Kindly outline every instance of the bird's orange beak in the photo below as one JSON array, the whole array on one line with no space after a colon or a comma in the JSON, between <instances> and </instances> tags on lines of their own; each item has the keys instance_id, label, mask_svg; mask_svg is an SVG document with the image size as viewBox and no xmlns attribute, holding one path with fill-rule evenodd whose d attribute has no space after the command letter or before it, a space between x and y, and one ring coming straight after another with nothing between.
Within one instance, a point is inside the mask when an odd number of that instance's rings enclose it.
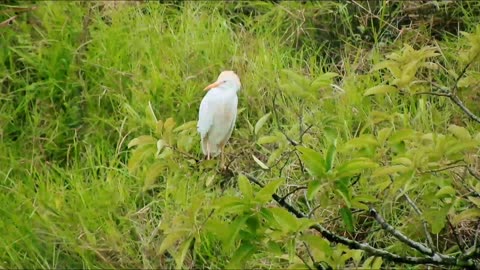
<instances>
[{"instance_id":1,"label":"bird's orange beak","mask_svg":"<svg viewBox=\"0 0 480 270\"><path fill-rule=\"evenodd\" d=\"M215 82L211 84L204 88L204 91L207 91L213 88L217 87L223 83L222 81L219 81Z\"/></svg>"}]
</instances>

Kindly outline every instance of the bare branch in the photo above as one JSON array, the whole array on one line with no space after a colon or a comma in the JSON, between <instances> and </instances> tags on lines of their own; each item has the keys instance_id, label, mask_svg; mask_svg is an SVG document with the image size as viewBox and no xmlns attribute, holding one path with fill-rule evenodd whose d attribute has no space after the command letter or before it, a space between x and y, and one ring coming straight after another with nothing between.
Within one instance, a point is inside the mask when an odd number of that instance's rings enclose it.
<instances>
[{"instance_id":1,"label":"bare branch","mask_svg":"<svg viewBox=\"0 0 480 270\"><path fill-rule=\"evenodd\" d=\"M447 218L447 222L452 232L454 237L457 244L457 245L462 253L465 253L465 251L462 244L460 243L460 239L456 230L455 229L455 228L448 217L447 215L446 220Z\"/></svg>"},{"instance_id":2,"label":"bare branch","mask_svg":"<svg viewBox=\"0 0 480 270\"><path fill-rule=\"evenodd\" d=\"M450 97L451 95L450 93L446 93L434 92L418 92L413 95L428 95L441 96Z\"/></svg>"},{"instance_id":3,"label":"bare branch","mask_svg":"<svg viewBox=\"0 0 480 270\"><path fill-rule=\"evenodd\" d=\"M400 241L415 249L424 254L430 256L435 255L435 252L431 249L418 242L412 240L400 232L398 231L392 226L386 222L383 218L374 208L370 208L370 215L375 218L375 219L381 226L384 230L391 234Z\"/></svg>"},{"instance_id":4,"label":"bare branch","mask_svg":"<svg viewBox=\"0 0 480 270\"><path fill-rule=\"evenodd\" d=\"M463 111L473 120L479 123L480 123L480 117L477 116L470 111L456 95L452 95L448 97Z\"/></svg>"},{"instance_id":5,"label":"bare branch","mask_svg":"<svg viewBox=\"0 0 480 270\"><path fill-rule=\"evenodd\" d=\"M470 259L460 260L460 257L448 256L436 253L429 257L422 257L402 256L380 249L373 247L367 243L361 243L336 234L330 231L321 225L319 224L315 224L309 227L321 233L323 237L331 242L338 243L345 245L352 249L359 249L364 251L370 255L381 257L388 261L400 263L413 264L430 264L435 265L456 266L473 268L477 266L474 261ZM271 196L280 206L287 210L298 218L309 218L304 214L291 205L280 199L282 198L275 193ZM250 181L262 187L265 186L254 177L248 174L244 174Z\"/></svg>"},{"instance_id":6,"label":"bare branch","mask_svg":"<svg viewBox=\"0 0 480 270\"><path fill-rule=\"evenodd\" d=\"M307 187L305 186L299 186L301 187L296 187L296 188L289 192L280 199L283 201L285 201L286 198L291 195L298 191L298 190L307 189Z\"/></svg>"},{"instance_id":7,"label":"bare branch","mask_svg":"<svg viewBox=\"0 0 480 270\"><path fill-rule=\"evenodd\" d=\"M425 236L426 236L428 244L433 251L435 251L435 246L432 238L428 230L428 225L426 221L423 217L423 215L421 211L406 193L401 189L401 192L404 193L404 196L407 201L411 206L420 218L421 220Z\"/></svg>"}]
</instances>

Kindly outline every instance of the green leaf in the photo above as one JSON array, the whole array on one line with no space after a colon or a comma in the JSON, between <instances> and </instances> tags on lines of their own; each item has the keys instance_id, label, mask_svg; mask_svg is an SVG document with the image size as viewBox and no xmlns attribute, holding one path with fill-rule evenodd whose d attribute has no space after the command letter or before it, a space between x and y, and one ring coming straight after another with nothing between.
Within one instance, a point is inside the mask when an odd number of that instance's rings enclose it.
<instances>
[{"instance_id":1,"label":"green leaf","mask_svg":"<svg viewBox=\"0 0 480 270\"><path fill-rule=\"evenodd\" d=\"M381 269L382 263L383 265L383 261L382 257L376 257L373 263L372 264L371 269Z\"/></svg>"},{"instance_id":2,"label":"green leaf","mask_svg":"<svg viewBox=\"0 0 480 270\"><path fill-rule=\"evenodd\" d=\"M280 139L276 136L262 136L264 137L260 137L257 141L257 144L261 145L266 144L275 143L279 141Z\"/></svg>"},{"instance_id":3,"label":"green leaf","mask_svg":"<svg viewBox=\"0 0 480 270\"><path fill-rule=\"evenodd\" d=\"M393 165L391 166L387 166L375 169L372 174L372 177L379 177L387 175L392 175L398 173L403 173L410 170L410 168L403 165Z\"/></svg>"},{"instance_id":4,"label":"green leaf","mask_svg":"<svg viewBox=\"0 0 480 270\"><path fill-rule=\"evenodd\" d=\"M320 189L321 188L321 184L319 180L315 179L316 180L313 180L308 183L307 194L307 198L308 200L312 200L313 198Z\"/></svg>"},{"instance_id":5,"label":"green leaf","mask_svg":"<svg viewBox=\"0 0 480 270\"><path fill-rule=\"evenodd\" d=\"M301 236L301 240L304 241L317 253L325 254L326 256L325 257L331 256L333 252L332 247L331 247L329 242L321 237L305 233Z\"/></svg>"},{"instance_id":6,"label":"green leaf","mask_svg":"<svg viewBox=\"0 0 480 270\"><path fill-rule=\"evenodd\" d=\"M236 218L230 225L231 230L230 235L229 235L225 244L225 249L230 250L233 248L236 241L238 236L240 231L245 224L246 220L250 217L248 215L244 215Z\"/></svg>"},{"instance_id":7,"label":"green leaf","mask_svg":"<svg viewBox=\"0 0 480 270\"><path fill-rule=\"evenodd\" d=\"M166 145L167 145L165 141L162 139L161 139L157 141L156 146L157 144L157 149L156 156L158 156Z\"/></svg>"},{"instance_id":8,"label":"green leaf","mask_svg":"<svg viewBox=\"0 0 480 270\"><path fill-rule=\"evenodd\" d=\"M251 244L247 242L242 242L242 243L239 248L235 251L230 261L226 267L226 269L243 269L245 268L245 264L248 258L254 253L255 249L255 247Z\"/></svg>"},{"instance_id":9,"label":"green leaf","mask_svg":"<svg viewBox=\"0 0 480 270\"><path fill-rule=\"evenodd\" d=\"M330 145L327 151L325 163L326 167L325 168L328 173L334 166L334 161L336 153L336 147L337 141L335 138Z\"/></svg>"},{"instance_id":10,"label":"green leaf","mask_svg":"<svg viewBox=\"0 0 480 270\"><path fill-rule=\"evenodd\" d=\"M448 185L441 188L435 195L438 198L450 197L455 195L456 191L454 188Z\"/></svg>"},{"instance_id":11,"label":"green leaf","mask_svg":"<svg viewBox=\"0 0 480 270\"><path fill-rule=\"evenodd\" d=\"M238 177L238 182L240 190L245 197L246 198L253 198L253 190L250 181L243 175L241 173Z\"/></svg>"},{"instance_id":12,"label":"green leaf","mask_svg":"<svg viewBox=\"0 0 480 270\"><path fill-rule=\"evenodd\" d=\"M452 124L448 127L448 131L452 133L454 135L459 139L466 140L471 140L472 138L470 134L466 128Z\"/></svg>"},{"instance_id":13,"label":"green leaf","mask_svg":"<svg viewBox=\"0 0 480 270\"><path fill-rule=\"evenodd\" d=\"M263 169L267 170L270 168L255 156L252 153L252 156L255 162Z\"/></svg>"},{"instance_id":14,"label":"green leaf","mask_svg":"<svg viewBox=\"0 0 480 270\"><path fill-rule=\"evenodd\" d=\"M169 118L164 122L163 127L166 133L167 132L171 132L176 124L173 118Z\"/></svg>"},{"instance_id":15,"label":"green leaf","mask_svg":"<svg viewBox=\"0 0 480 270\"><path fill-rule=\"evenodd\" d=\"M468 200L475 204L479 209L480 207L480 198L469 196L468 195Z\"/></svg>"},{"instance_id":16,"label":"green leaf","mask_svg":"<svg viewBox=\"0 0 480 270\"><path fill-rule=\"evenodd\" d=\"M398 89L395 87L388 85L380 85L367 89L365 93L364 92L364 96L374 95L379 94L394 93L398 92Z\"/></svg>"},{"instance_id":17,"label":"green leaf","mask_svg":"<svg viewBox=\"0 0 480 270\"><path fill-rule=\"evenodd\" d=\"M301 146L297 146L297 150L299 150L301 154L301 158L302 160L305 164L311 175L315 177L321 178L325 176L325 162L321 154L315 151L305 147Z\"/></svg>"},{"instance_id":18,"label":"green leaf","mask_svg":"<svg viewBox=\"0 0 480 270\"><path fill-rule=\"evenodd\" d=\"M182 269L183 263L185 259L185 257L189 249L191 243L193 239L193 237L190 237L190 238L183 242L178 250L178 251L174 256L175 261L177 270L178 269Z\"/></svg>"},{"instance_id":19,"label":"green leaf","mask_svg":"<svg viewBox=\"0 0 480 270\"><path fill-rule=\"evenodd\" d=\"M344 201L349 209L351 206L351 197L350 192L348 186L350 180L348 179L350 178L342 178L342 179L335 181L335 190L344 200Z\"/></svg>"},{"instance_id":20,"label":"green leaf","mask_svg":"<svg viewBox=\"0 0 480 270\"><path fill-rule=\"evenodd\" d=\"M159 255L163 254L166 250L173 246L176 242L186 235L189 232L183 231L173 231L175 232L170 232L164 239L161 244L157 252L158 256Z\"/></svg>"},{"instance_id":21,"label":"green leaf","mask_svg":"<svg viewBox=\"0 0 480 270\"><path fill-rule=\"evenodd\" d=\"M143 188L143 191L149 190L153 185L158 176L162 174L163 172L163 168L165 167L165 163L162 161L158 162L158 161L151 166L149 168L146 173L145 180Z\"/></svg>"},{"instance_id":22,"label":"green leaf","mask_svg":"<svg viewBox=\"0 0 480 270\"><path fill-rule=\"evenodd\" d=\"M377 168L379 165L371 160L367 158L357 158L345 163L338 168L337 171L337 177L341 177L340 178L348 176L352 176L366 169L368 169Z\"/></svg>"},{"instance_id":23,"label":"green leaf","mask_svg":"<svg viewBox=\"0 0 480 270\"><path fill-rule=\"evenodd\" d=\"M196 128L197 124L197 121L189 121L177 127L172 131L176 133L178 132L190 129L192 129Z\"/></svg>"},{"instance_id":24,"label":"green leaf","mask_svg":"<svg viewBox=\"0 0 480 270\"><path fill-rule=\"evenodd\" d=\"M264 186L255 196L258 201L263 204L268 202L272 200L272 195L276 192L279 187L285 180L282 178L279 179L271 181Z\"/></svg>"},{"instance_id":25,"label":"green leaf","mask_svg":"<svg viewBox=\"0 0 480 270\"><path fill-rule=\"evenodd\" d=\"M389 143L393 144L398 143L402 141L415 139L416 133L417 132L411 129L401 129L396 132L392 134L389 138Z\"/></svg>"},{"instance_id":26,"label":"green leaf","mask_svg":"<svg viewBox=\"0 0 480 270\"><path fill-rule=\"evenodd\" d=\"M342 207L340 210L340 214L347 230L348 231L352 233L354 230L354 225L352 213L350 209L346 207Z\"/></svg>"},{"instance_id":27,"label":"green leaf","mask_svg":"<svg viewBox=\"0 0 480 270\"><path fill-rule=\"evenodd\" d=\"M218 212L239 213L243 213L244 211L248 206L244 200L240 198L231 196L226 196L220 198L215 201L214 206L214 207L218 208Z\"/></svg>"},{"instance_id":28,"label":"green leaf","mask_svg":"<svg viewBox=\"0 0 480 270\"><path fill-rule=\"evenodd\" d=\"M354 138L346 142L343 147L343 151L348 150L355 148L362 148L370 146L377 146L378 142L376 138L371 134L365 134L358 137Z\"/></svg>"},{"instance_id":29,"label":"green leaf","mask_svg":"<svg viewBox=\"0 0 480 270\"><path fill-rule=\"evenodd\" d=\"M279 224L281 227L283 231L294 232L296 231L299 225L296 217L294 217L291 213L286 210L282 208L270 208L269 210L273 215L275 219Z\"/></svg>"},{"instance_id":30,"label":"green leaf","mask_svg":"<svg viewBox=\"0 0 480 270\"><path fill-rule=\"evenodd\" d=\"M151 136L145 135L141 135L143 136L140 136L131 140L128 145L128 148L130 148L134 146L140 146L150 144L155 144L157 140L157 139Z\"/></svg>"},{"instance_id":31,"label":"green leaf","mask_svg":"<svg viewBox=\"0 0 480 270\"><path fill-rule=\"evenodd\" d=\"M472 220L476 219L480 217L480 208L470 208L472 209L468 209L454 216L453 220L452 221L453 224L456 225L463 221Z\"/></svg>"},{"instance_id":32,"label":"green leaf","mask_svg":"<svg viewBox=\"0 0 480 270\"><path fill-rule=\"evenodd\" d=\"M254 134L258 135L258 133L260 130L264 125L269 118L271 114L272 113L267 113L267 114L263 116L259 119L255 125Z\"/></svg>"}]
</instances>

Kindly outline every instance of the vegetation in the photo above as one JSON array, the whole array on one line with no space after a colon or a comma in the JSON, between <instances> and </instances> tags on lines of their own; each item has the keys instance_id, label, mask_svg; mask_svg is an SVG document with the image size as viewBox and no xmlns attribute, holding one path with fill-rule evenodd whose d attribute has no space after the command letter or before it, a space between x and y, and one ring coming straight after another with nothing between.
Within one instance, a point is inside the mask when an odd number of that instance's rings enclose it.
<instances>
[{"instance_id":1,"label":"vegetation","mask_svg":"<svg viewBox=\"0 0 480 270\"><path fill-rule=\"evenodd\" d=\"M307 269L405 267L425 269L427 265L458 268L480 268L480 120L480 29L479 2L402 2L383 1L165 2L13 2L0 5L0 188L0 229L0 268L300 268ZM225 69L235 70L242 80L236 128L227 147L227 170L219 169L217 160L204 161L195 127L203 88Z\"/></svg>"}]
</instances>

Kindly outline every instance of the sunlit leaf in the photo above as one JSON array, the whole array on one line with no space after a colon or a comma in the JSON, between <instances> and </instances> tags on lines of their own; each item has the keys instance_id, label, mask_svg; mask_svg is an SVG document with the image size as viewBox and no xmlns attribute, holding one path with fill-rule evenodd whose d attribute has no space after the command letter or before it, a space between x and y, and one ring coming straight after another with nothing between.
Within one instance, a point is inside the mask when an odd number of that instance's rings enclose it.
<instances>
[{"instance_id":1,"label":"sunlit leaf","mask_svg":"<svg viewBox=\"0 0 480 270\"><path fill-rule=\"evenodd\" d=\"M262 136L264 137L260 137L257 141L257 144L261 145L266 144L275 143L279 141L280 139L276 136Z\"/></svg>"},{"instance_id":2,"label":"sunlit leaf","mask_svg":"<svg viewBox=\"0 0 480 270\"><path fill-rule=\"evenodd\" d=\"M143 136L140 136L131 140L128 145L128 148L130 148L134 146L138 146L150 144L155 144L157 140L157 139L151 136L145 135L141 135Z\"/></svg>"},{"instance_id":3,"label":"sunlit leaf","mask_svg":"<svg viewBox=\"0 0 480 270\"><path fill-rule=\"evenodd\" d=\"M255 247L251 244L247 242L242 242L242 243L239 248L235 251L232 257L226 267L226 269L244 269L247 259L254 253L255 249Z\"/></svg>"},{"instance_id":4,"label":"sunlit leaf","mask_svg":"<svg viewBox=\"0 0 480 270\"><path fill-rule=\"evenodd\" d=\"M175 261L177 270L182 268L185 257L190 247L190 245L193 239L193 237L190 237L190 238L183 242L180 246L178 250L174 256Z\"/></svg>"},{"instance_id":5,"label":"sunlit leaf","mask_svg":"<svg viewBox=\"0 0 480 270\"><path fill-rule=\"evenodd\" d=\"M345 227L348 230L346 231L353 232L354 230L354 225L352 213L349 208L345 207L342 207L340 210L340 214L344 223Z\"/></svg>"},{"instance_id":6,"label":"sunlit leaf","mask_svg":"<svg viewBox=\"0 0 480 270\"><path fill-rule=\"evenodd\" d=\"M372 146L377 146L378 142L376 138L371 134L365 134L358 137L354 138L346 142L343 146L343 151L348 150L355 148L362 148Z\"/></svg>"},{"instance_id":7,"label":"sunlit leaf","mask_svg":"<svg viewBox=\"0 0 480 270\"><path fill-rule=\"evenodd\" d=\"M176 242L185 236L188 232L184 231L173 231L175 232L171 232L165 237L160 246L158 249L157 254L159 255L163 254L166 250L173 246Z\"/></svg>"},{"instance_id":8,"label":"sunlit leaf","mask_svg":"<svg viewBox=\"0 0 480 270\"><path fill-rule=\"evenodd\" d=\"M348 208L352 207L351 206L351 197L350 192L348 187L349 181L349 179L348 178L344 178L334 182L335 191L342 197L344 201Z\"/></svg>"},{"instance_id":9,"label":"sunlit leaf","mask_svg":"<svg viewBox=\"0 0 480 270\"><path fill-rule=\"evenodd\" d=\"M403 165L394 165L390 166L387 166L375 169L372 174L372 177L379 177L387 175L392 175L398 173L402 173L407 171L411 169L410 168Z\"/></svg>"},{"instance_id":10,"label":"sunlit leaf","mask_svg":"<svg viewBox=\"0 0 480 270\"><path fill-rule=\"evenodd\" d=\"M255 198L261 203L265 203L272 200L272 195L276 192L280 185L282 185L285 180L286 179L280 178L279 179L271 181L264 186L256 195Z\"/></svg>"},{"instance_id":11,"label":"sunlit leaf","mask_svg":"<svg viewBox=\"0 0 480 270\"><path fill-rule=\"evenodd\" d=\"M255 156L252 153L252 156L255 162L263 169L267 170L270 168Z\"/></svg>"},{"instance_id":12,"label":"sunlit leaf","mask_svg":"<svg viewBox=\"0 0 480 270\"><path fill-rule=\"evenodd\" d=\"M260 130L264 125L269 118L271 114L272 113L267 113L267 114L263 116L259 119L255 125L254 132L257 136Z\"/></svg>"},{"instance_id":13,"label":"sunlit leaf","mask_svg":"<svg viewBox=\"0 0 480 270\"><path fill-rule=\"evenodd\" d=\"M308 200L312 200L313 198L320 189L321 188L321 184L319 180L313 180L308 183L307 194L307 198Z\"/></svg>"},{"instance_id":14,"label":"sunlit leaf","mask_svg":"<svg viewBox=\"0 0 480 270\"><path fill-rule=\"evenodd\" d=\"M296 217L295 217L290 213L286 210L282 208L271 208L270 210L276 220L282 228L284 231L288 231L293 232L297 230L298 226L299 225Z\"/></svg>"},{"instance_id":15,"label":"sunlit leaf","mask_svg":"<svg viewBox=\"0 0 480 270\"><path fill-rule=\"evenodd\" d=\"M352 160L351 160L341 165L337 170L337 177L341 177L352 176L366 169L368 169L377 168L379 165L371 160L367 158L357 158Z\"/></svg>"},{"instance_id":16,"label":"sunlit leaf","mask_svg":"<svg viewBox=\"0 0 480 270\"><path fill-rule=\"evenodd\" d=\"M312 176L316 177L321 178L325 176L325 162L322 155L319 153L315 151L305 147L301 146L297 146L297 149L300 151L302 160L305 164Z\"/></svg>"},{"instance_id":17,"label":"sunlit leaf","mask_svg":"<svg viewBox=\"0 0 480 270\"><path fill-rule=\"evenodd\" d=\"M471 136L467 129L463 127L451 124L448 128L448 131L452 133L454 135L459 139L466 140L471 140L472 137Z\"/></svg>"},{"instance_id":18,"label":"sunlit leaf","mask_svg":"<svg viewBox=\"0 0 480 270\"><path fill-rule=\"evenodd\" d=\"M478 219L480 216L480 208L470 208L472 209L468 209L458 214L453 217L452 222L455 226L456 225L463 221L472 220Z\"/></svg>"},{"instance_id":19,"label":"sunlit leaf","mask_svg":"<svg viewBox=\"0 0 480 270\"><path fill-rule=\"evenodd\" d=\"M253 198L253 190L250 182L244 175L240 174L238 177L238 182L240 190L245 197L246 198Z\"/></svg>"},{"instance_id":20,"label":"sunlit leaf","mask_svg":"<svg viewBox=\"0 0 480 270\"><path fill-rule=\"evenodd\" d=\"M325 163L326 167L325 168L327 172L331 170L333 167L336 154L336 147L337 141L335 138L330 145L327 151L326 156Z\"/></svg>"},{"instance_id":21,"label":"sunlit leaf","mask_svg":"<svg viewBox=\"0 0 480 270\"><path fill-rule=\"evenodd\" d=\"M373 87L366 90L364 94L364 96L375 95L379 94L394 93L398 92L398 90L396 87L388 85L380 85Z\"/></svg>"}]
</instances>

